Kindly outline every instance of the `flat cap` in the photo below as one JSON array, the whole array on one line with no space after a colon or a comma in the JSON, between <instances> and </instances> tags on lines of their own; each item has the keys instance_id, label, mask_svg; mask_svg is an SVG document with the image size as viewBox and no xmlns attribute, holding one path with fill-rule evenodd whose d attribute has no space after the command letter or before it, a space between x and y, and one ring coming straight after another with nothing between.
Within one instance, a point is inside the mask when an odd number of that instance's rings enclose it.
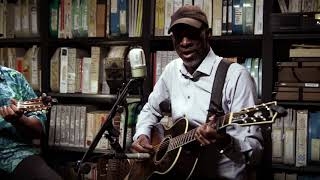
<instances>
[{"instance_id":1,"label":"flat cap","mask_svg":"<svg viewBox=\"0 0 320 180\"><path fill-rule=\"evenodd\" d=\"M178 24L186 24L196 28L200 28L203 24L204 25L207 27L208 27L208 21L205 13L197 6L190 5L186 5L181 7L171 16L171 21L168 33L170 33L172 29L172 27Z\"/></svg>"}]
</instances>

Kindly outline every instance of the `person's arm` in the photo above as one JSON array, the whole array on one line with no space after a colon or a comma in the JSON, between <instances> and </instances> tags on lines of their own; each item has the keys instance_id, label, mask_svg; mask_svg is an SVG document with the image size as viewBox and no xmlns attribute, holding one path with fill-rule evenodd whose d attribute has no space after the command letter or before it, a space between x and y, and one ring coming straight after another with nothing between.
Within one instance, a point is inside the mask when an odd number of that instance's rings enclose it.
<instances>
[{"instance_id":1,"label":"person's arm","mask_svg":"<svg viewBox=\"0 0 320 180\"><path fill-rule=\"evenodd\" d=\"M6 110L3 109L2 112L5 113L2 117L16 128L17 132L23 137L32 138L36 138L40 137L41 133L45 133L45 124L47 119L45 114L41 112L35 112L23 113L16 108L16 101L11 100L11 104L8 105ZM14 86L15 92L13 99L21 101L26 101L37 97L35 93L30 85L25 78L21 73L16 72L12 77L14 82ZM4 116L9 115L8 118Z\"/></svg>"},{"instance_id":2,"label":"person's arm","mask_svg":"<svg viewBox=\"0 0 320 180\"><path fill-rule=\"evenodd\" d=\"M136 152L148 152L152 151L152 148L150 140L151 130L152 126L158 122L163 117L162 112L163 114L161 107L160 109L160 105L162 102L169 101L169 92L165 82L166 76L166 69L162 74L154 87L154 88L151 94L149 95L148 102L146 103L138 116L138 118L136 126L136 132L133 138L134 141L131 147L131 151Z\"/></svg>"},{"instance_id":3,"label":"person's arm","mask_svg":"<svg viewBox=\"0 0 320 180\"><path fill-rule=\"evenodd\" d=\"M149 96L148 101L144 106L140 113L139 113L137 122L136 127L136 132L133 138L133 140L137 140L138 137L143 134L150 138L150 133L152 126L158 122L163 117L161 108L160 107L161 102L168 101L169 99L169 92L165 82L166 76L166 72L164 71L157 82L152 92Z\"/></svg>"},{"instance_id":4,"label":"person's arm","mask_svg":"<svg viewBox=\"0 0 320 180\"><path fill-rule=\"evenodd\" d=\"M31 138L29 139L39 138L43 129L41 123L38 118L35 117L37 116L30 116L28 117L21 112L17 107L17 102L15 99L11 99L11 105L7 106L0 107L0 114L4 119L6 121L12 124L20 134L24 137Z\"/></svg>"},{"instance_id":5,"label":"person's arm","mask_svg":"<svg viewBox=\"0 0 320 180\"><path fill-rule=\"evenodd\" d=\"M205 124L196 129L195 138L199 141L200 145L205 145L213 143L216 143L219 151L230 158L245 158L248 163L255 164L260 160L262 153L263 149L262 144L263 140L261 130L259 126L252 126L242 127L238 125L233 125L226 128L226 133L218 133L215 128L215 120L214 116L209 119L211 123ZM244 108L254 106L256 99L256 89L251 77L249 73L243 69L243 70L238 73L234 73L230 79L232 80L226 82L226 86L224 94L226 96L225 101L230 103L224 103L228 105L227 109L231 112L237 112ZM239 156L240 152L243 156Z\"/></svg>"},{"instance_id":6,"label":"person's arm","mask_svg":"<svg viewBox=\"0 0 320 180\"><path fill-rule=\"evenodd\" d=\"M248 163L252 164L256 164L261 158L263 150L263 139L261 130L260 126L256 125L242 127L237 125L227 127L226 131L232 138L233 147L235 151L239 151L243 153ZM230 102L229 108L231 112L237 112L247 107L251 107L255 105L257 97L256 86L252 77L247 71L243 69L240 72L234 83L229 85L233 86L230 91L226 90L230 94L227 94L227 98Z\"/></svg>"}]
</instances>

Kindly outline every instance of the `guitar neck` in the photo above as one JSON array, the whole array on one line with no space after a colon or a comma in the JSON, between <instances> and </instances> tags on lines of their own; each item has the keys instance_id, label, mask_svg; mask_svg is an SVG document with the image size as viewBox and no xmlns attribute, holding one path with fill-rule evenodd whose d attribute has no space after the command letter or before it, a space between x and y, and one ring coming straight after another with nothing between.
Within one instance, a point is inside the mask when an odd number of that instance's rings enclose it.
<instances>
[{"instance_id":1,"label":"guitar neck","mask_svg":"<svg viewBox=\"0 0 320 180\"><path fill-rule=\"evenodd\" d=\"M228 126L232 124L238 124L241 126L245 126L263 124L268 124L273 123L278 114L278 112L274 112L272 108L270 107L275 106L276 106L276 102L268 102L270 103L266 103L248 108L245 108L238 112L232 112L227 114L223 116L217 117L215 119L216 127L218 131L223 129ZM196 140L195 136L196 128L194 128L194 129L170 139L168 150L169 151L173 150L180 147L184 145L192 142ZM211 122L206 123L209 124L213 122Z\"/></svg>"}]
</instances>

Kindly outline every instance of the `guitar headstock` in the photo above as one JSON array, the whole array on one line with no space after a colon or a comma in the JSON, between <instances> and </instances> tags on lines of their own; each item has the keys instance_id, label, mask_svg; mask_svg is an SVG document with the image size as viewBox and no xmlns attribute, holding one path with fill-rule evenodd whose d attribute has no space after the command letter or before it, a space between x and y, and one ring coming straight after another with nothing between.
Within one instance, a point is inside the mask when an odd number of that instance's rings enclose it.
<instances>
[{"instance_id":1,"label":"guitar headstock","mask_svg":"<svg viewBox=\"0 0 320 180\"><path fill-rule=\"evenodd\" d=\"M51 97L52 96L46 96L44 93L41 97L33 99L31 99L27 101L21 101L17 102L17 108L21 110L22 111L27 112L44 111L49 110L52 106L52 105L57 103L57 101L56 99Z\"/></svg>"},{"instance_id":2,"label":"guitar headstock","mask_svg":"<svg viewBox=\"0 0 320 180\"><path fill-rule=\"evenodd\" d=\"M276 101L272 101L274 102L265 103L248 108L243 109L239 112L235 113L232 113L231 121L232 123L236 123L242 125L249 125L262 124L266 124L273 123L276 117L282 116L286 114L286 112L284 108L280 106L278 106Z\"/></svg>"}]
</instances>

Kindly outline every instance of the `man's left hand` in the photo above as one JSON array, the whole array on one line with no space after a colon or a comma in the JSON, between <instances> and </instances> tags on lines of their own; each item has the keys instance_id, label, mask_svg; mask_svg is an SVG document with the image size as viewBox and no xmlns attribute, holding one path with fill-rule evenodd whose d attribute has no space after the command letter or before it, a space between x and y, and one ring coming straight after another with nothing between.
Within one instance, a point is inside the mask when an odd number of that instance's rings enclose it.
<instances>
[{"instance_id":1,"label":"man's left hand","mask_svg":"<svg viewBox=\"0 0 320 180\"><path fill-rule=\"evenodd\" d=\"M15 99L11 99L11 104L8 106L6 106L0 107L0 116L1 116L8 122L12 123L18 119L22 117L23 113L22 111L17 108L17 101Z\"/></svg>"}]
</instances>

